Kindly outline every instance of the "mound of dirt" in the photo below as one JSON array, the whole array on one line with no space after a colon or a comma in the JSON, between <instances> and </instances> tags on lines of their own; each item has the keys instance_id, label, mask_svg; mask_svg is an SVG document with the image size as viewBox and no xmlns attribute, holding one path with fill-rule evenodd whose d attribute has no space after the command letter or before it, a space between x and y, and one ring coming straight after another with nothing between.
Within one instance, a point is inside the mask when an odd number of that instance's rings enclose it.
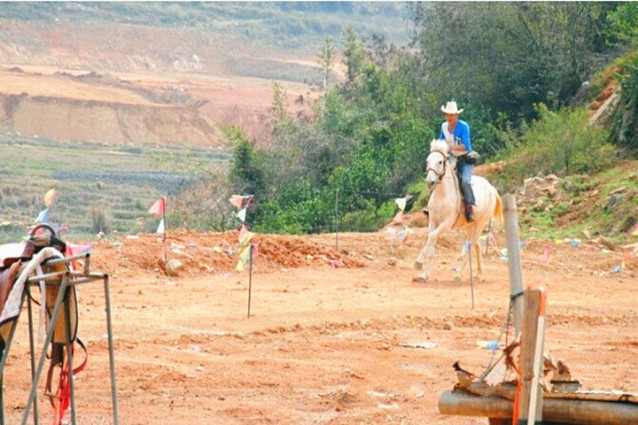
<instances>
[{"instance_id":1,"label":"mound of dirt","mask_svg":"<svg viewBox=\"0 0 638 425\"><path fill-rule=\"evenodd\" d=\"M221 273L234 271L240 259L239 232L235 231L220 233L199 233L191 231L176 231L171 233L165 242L162 236L152 234L142 234L114 240L102 240L97 242L91 251L95 253L92 260L92 267L103 272L122 276L143 273L157 273L164 274L166 260L177 259L183 264L179 274L186 276L193 276L208 273ZM253 270L258 273L297 267L355 268L365 267L366 262L364 258L346 250L337 250L331 246L303 237L255 234L250 242L255 248Z\"/></svg>"}]
</instances>

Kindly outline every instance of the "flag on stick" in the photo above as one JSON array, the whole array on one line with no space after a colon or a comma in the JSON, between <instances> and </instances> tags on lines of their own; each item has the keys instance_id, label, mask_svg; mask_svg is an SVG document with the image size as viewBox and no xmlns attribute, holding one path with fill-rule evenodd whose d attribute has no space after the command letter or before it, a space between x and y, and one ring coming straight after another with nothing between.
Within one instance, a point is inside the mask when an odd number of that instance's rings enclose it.
<instances>
[{"instance_id":1,"label":"flag on stick","mask_svg":"<svg viewBox=\"0 0 638 425\"><path fill-rule=\"evenodd\" d=\"M166 219L165 221L166 215L165 216L166 208L166 197L163 196L157 199L153 205L148 210L149 214L157 215L161 215L162 217L157 230L156 233L163 233L163 238L165 242L166 238Z\"/></svg>"}]
</instances>

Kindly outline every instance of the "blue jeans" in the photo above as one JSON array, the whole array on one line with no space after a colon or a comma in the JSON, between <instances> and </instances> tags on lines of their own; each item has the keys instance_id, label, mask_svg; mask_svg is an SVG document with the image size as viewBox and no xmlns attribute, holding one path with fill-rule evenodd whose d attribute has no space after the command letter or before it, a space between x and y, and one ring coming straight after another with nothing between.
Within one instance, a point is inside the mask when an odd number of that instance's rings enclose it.
<instances>
[{"instance_id":1,"label":"blue jeans","mask_svg":"<svg viewBox=\"0 0 638 425\"><path fill-rule=\"evenodd\" d=\"M466 206L471 206L475 205L475 199L473 191L471 187L471 178L473 169L473 165L464 163L458 163L457 166L458 171L461 177L461 190Z\"/></svg>"},{"instance_id":2,"label":"blue jeans","mask_svg":"<svg viewBox=\"0 0 638 425\"><path fill-rule=\"evenodd\" d=\"M461 177L462 182L468 184L470 184L470 182L473 170L473 164L457 163L457 168Z\"/></svg>"}]
</instances>

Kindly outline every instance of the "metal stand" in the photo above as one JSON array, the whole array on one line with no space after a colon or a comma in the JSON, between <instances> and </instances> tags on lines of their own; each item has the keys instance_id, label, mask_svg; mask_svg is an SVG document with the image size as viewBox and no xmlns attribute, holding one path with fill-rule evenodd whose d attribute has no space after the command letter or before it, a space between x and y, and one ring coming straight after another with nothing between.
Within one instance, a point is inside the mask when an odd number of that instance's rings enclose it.
<instances>
[{"instance_id":1,"label":"metal stand","mask_svg":"<svg viewBox=\"0 0 638 425\"><path fill-rule=\"evenodd\" d=\"M110 371L113 418L114 425L119 425L118 412L111 310L110 303L109 280L107 273L89 273L89 266L90 254L86 253L76 256L49 260L41 264L45 270L54 265L62 263L66 265L65 271L56 271L28 278L26 282L20 305L21 312L25 297L27 298L29 335L32 381L29 395L22 418L22 424L26 425L33 406L33 424L38 425L37 387L47 358L47 351L53 340L55 326L63 307L65 312L66 344L66 353L68 357L68 369L70 389L70 401L71 423L77 425L73 368L73 354L71 348L71 324L69 300L71 290L77 285L95 281L102 280L104 285ZM35 362L35 345L33 335L32 300L30 296L30 286L37 286L39 282L44 280L47 287L59 286L59 290L37 366ZM0 384L2 378L8 354L19 318L20 313L14 319L0 362ZM69 263L75 260L84 260L84 267L82 271L69 271ZM5 425L4 410L4 405L2 397L2 387L0 387L0 425ZM46 303L46 298L40 301Z\"/></svg>"}]
</instances>

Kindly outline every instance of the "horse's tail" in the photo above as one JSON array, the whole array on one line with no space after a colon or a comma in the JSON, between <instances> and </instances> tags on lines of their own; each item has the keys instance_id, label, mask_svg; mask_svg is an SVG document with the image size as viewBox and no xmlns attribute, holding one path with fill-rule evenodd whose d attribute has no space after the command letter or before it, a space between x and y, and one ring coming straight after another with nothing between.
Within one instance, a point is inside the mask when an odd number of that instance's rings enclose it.
<instances>
[{"instance_id":1,"label":"horse's tail","mask_svg":"<svg viewBox=\"0 0 638 425\"><path fill-rule=\"evenodd\" d=\"M496 201L495 206L493 212L493 217L498 220L502 220L503 218L503 205L502 200L497 191L496 194Z\"/></svg>"}]
</instances>

